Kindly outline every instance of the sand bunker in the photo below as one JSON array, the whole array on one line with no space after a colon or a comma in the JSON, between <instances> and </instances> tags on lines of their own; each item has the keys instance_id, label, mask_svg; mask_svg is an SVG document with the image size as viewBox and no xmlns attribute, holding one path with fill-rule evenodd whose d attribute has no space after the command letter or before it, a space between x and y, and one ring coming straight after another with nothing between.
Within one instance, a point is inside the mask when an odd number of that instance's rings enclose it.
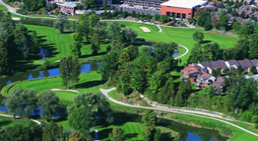
<instances>
[{"instance_id":1,"label":"sand bunker","mask_svg":"<svg viewBox=\"0 0 258 141\"><path fill-rule=\"evenodd\" d=\"M51 89L51 91L63 91L72 92L79 93L79 91L75 90L65 90L59 89L53 88L55 89Z\"/></svg>"},{"instance_id":2,"label":"sand bunker","mask_svg":"<svg viewBox=\"0 0 258 141\"><path fill-rule=\"evenodd\" d=\"M149 28L141 26L142 27L138 27L144 31L142 32L151 32L151 30Z\"/></svg>"}]
</instances>

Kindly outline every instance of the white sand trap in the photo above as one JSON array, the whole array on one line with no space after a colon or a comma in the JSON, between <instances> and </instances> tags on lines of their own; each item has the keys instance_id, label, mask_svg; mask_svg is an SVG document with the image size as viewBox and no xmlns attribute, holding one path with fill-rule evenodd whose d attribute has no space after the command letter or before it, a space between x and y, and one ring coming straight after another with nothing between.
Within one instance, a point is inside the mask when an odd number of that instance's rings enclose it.
<instances>
[{"instance_id":1,"label":"white sand trap","mask_svg":"<svg viewBox=\"0 0 258 141\"><path fill-rule=\"evenodd\" d=\"M75 90L65 90L54 88L50 90L53 91L63 91L72 92L79 93L79 91Z\"/></svg>"},{"instance_id":2,"label":"white sand trap","mask_svg":"<svg viewBox=\"0 0 258 141\"><path fill-rule=\"evenodd\" d=\"M140 26L139 28L143 30L143 32L151 32L151 30L150 29L146 27Z\"/></svg>"}]
</instances>

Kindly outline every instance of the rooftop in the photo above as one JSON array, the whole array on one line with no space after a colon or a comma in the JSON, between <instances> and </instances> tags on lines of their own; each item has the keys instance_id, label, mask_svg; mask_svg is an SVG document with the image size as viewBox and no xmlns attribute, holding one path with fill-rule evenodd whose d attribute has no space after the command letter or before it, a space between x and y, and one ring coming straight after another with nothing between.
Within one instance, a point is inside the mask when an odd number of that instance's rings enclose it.
<instances>
[{"instance_id":1,"label":"rooftop","mask_svg":"<svg viewBox=\"0 0 258 141\"><path fill-rule=\"evenodd\" d=\"M207 2L208 1L200 0L170 0L170 1L162 3L161 5L164 6L176 7L185 8L192 8L196 6L204 6Z\"/></svg>"}]
</instances>

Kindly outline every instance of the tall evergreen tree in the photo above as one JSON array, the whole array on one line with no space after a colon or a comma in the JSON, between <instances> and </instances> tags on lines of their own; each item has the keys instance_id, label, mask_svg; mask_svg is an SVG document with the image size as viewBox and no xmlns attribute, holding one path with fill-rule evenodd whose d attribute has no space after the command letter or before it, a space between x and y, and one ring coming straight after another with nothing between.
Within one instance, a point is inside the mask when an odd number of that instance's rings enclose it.
<instances>
[{"instance_id":1,"label":"tall evergreen tree","mask_svg":"<svg viewBox=\"0 0 258 141\"><path fill-rule=\"evenodd\" d=\"M0 59L1 57L0 62L0 75L6 74L8 71L9 66L8 59L8 52L5 46L1 41L0 43Z\"/></svg>"}]
</instances>

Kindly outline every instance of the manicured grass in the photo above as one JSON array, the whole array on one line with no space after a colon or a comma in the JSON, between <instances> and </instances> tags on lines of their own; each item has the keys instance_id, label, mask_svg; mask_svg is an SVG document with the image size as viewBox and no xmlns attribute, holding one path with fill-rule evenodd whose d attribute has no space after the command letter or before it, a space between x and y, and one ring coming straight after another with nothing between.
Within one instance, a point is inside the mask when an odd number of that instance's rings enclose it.
<instances>
[{"instance_id":1,"label":"manicured grass","mask_svg":"<svg viewBox=\"0 0 258 141\"><path fill-rule=\"evenodd\" d=\"M47 57L47 60L51 62L51 63L61 59L62 57L71 56L72 54L70 47L71 44L72 46L73 38L73 33L68 33L60 34L60 32L56 29L49 27L41 26L29 25L25 25L28 29L29 30L33 31L34 29L38 34L38 36L41 36L41 39L46 41L42 43L46 46L47 46L50 52L50 56ZM88 45L83 45L81 50L82 54L82 58L90 57L92 53L91 46L90 44L86 44ZM93 56L95 57L102 56L106 51L106 47L109 45L107 44L101 44L101 50L99 51L99 55ZM36 60L32 63L35 64L41 64L43 63L42 60Z\"/></svg>"},{"instance_id":2,"label":"manicured grass","mask_svg":"<svg viewBox=\"0 0 258 141\"><path fill-rule=\"evenodd\" d=\"M123 23L129 28L131 28L138 32L138 38L143 38L150 41L155 42L162 42L166 43L175 42L179 44L181 44L187 47L190 51L187 55L182 58L183 64L186 63L186 62L190 55L190 53L193 47L196 42L194 41L192 36L194 32L199 31L204 33L204 42L208 43L213 42L215 42L219 44L221 48L230 48L235 46L233 45L237 42L237 38L227 35L222 35L221 33L217 32L206 32L202 30L192 29L175 28L169 27L160 27L164 30L162 32L158 32L158 28L154 25L150 25L139 23L125 22L121 22ZM142 31L139 27L140 26L144 26L150 29L152 32L147 33ZM112 22L107 22L110 23Z\"/></svg>"},{"instance_id":3,"label":"manicured grass","mask_svg":"<svg viewBox=\"0 0 258 141\"><path fill-rule=\"evenodd\" d=\"M61 84L61 79L60 77L56 77L54 78L47 78L29 81L27 81L21 82L15 85L10 91L10 92L15 88L19 87L24 89L25 90L27 89L36 90L40 92L44 91L48 91L52 89L52 88L65 89L65 87L62 87ZM96 72L91 72L89 73L85 73L80 75L80 80L78 84L76 86L76 90L77 90L81 92L85 92L100 93L99 88L105 88L104 82L100 80L102 79L101 74L100 74ZM63 101L64 99L67 103L67 100L70 101L68 95L68 98L64 98ZM57 94L60 95L61 93ZM71 95L70 92L69 95Z\"/></svg>"},{"instance_id":4,"label":"manicured grass","mask_svg":"<svg viewBox=\"0 0 258 141\"><path fill-rule=\"evenodd\" d=\"M4 128L12 126L21 125L25 125L25 126L29 124L30 121L21 119L16 119L14 120L10 117L4 117L0 116L0 127L3 128Z\"/></svg>"},{"instance_id":5,"label":"manicured grass","mask_svg":"<svg viewBox=\"0 0 258 141\"><path fill-rule=\"evenodd\" d=\"M74 97L78 95L78 93L73 92L59 91L61 92L56 91L55 94L58 98L59 97L60 104L64 105L68 105L72 104L73 100Z\"/></svg>"}]
</instances>

